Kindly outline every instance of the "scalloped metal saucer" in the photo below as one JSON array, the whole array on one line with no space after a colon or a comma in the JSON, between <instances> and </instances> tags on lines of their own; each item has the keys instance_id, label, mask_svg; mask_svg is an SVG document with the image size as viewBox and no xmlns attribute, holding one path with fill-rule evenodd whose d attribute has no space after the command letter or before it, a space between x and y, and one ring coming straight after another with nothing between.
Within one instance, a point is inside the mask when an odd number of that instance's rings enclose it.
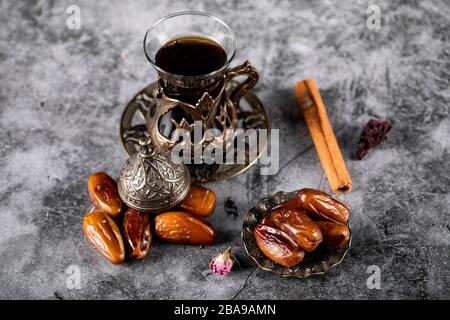
<instances>
[{"instance_id":1,"label":"scalloped metal saucer","mask_svg":"<svg viewBox=\"0 0 450 320\"><path fill-rule=\"evenodd\" d=\"M258 246L254 237L254 228L259 222L271 209L280 204L295 197L296 191L290 192L286 192L280 191L271 196L264 198L258 202L254 208L250 209L245 218L243 223L242 234L242 238L245 249L247 253L258 265L262 269L273 272L282 277L291 277L306 278L312 275L322 274L331 268L336 266L342 262L346 254L351 246L352 234L349 223L348 226L350 230L350 238L348 244L339 250L331 252L319 247L315 252L305 253L305 259L300 263L290 268L285 267L277 264L265 256Z\"/></svg>"},{"instance_id":2,"label":"scalloped metal saucer","mask_svg":"<svg viewBox=\"0 0 450 320\"><path fill-rule=\"evenodd\" d=\"M147 135L146 119L146 115L153 100L152 93L156 86L156 82L149 85L134 96L132 100L126 106L122 114L120 122L120 138L126 152L131 155L138 151L138 143L141 138ZM231 178L243 172L251 167L260 157L266 147L266 143L253 158L246 152L245 162L241 164L215 164L187 165L193 182L202 183L217 181ZM237 116L238 129L267 129L269 132L269 123L267 114L262 104L256 95L248 90L241 100L240 107L236 110ZM239 83L232 80L227 83L226 91L230 91L236 87Z\"/></svg>"}]
</instances>

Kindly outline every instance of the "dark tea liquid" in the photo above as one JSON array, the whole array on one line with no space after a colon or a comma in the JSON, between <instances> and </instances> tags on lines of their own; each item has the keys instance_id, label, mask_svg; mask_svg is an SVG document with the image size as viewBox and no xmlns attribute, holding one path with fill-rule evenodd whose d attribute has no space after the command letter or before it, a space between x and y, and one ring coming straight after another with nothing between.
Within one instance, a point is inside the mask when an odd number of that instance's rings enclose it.
<instances>
[{"instance_id":1,"label":"dark tea liquid","mask_svg":"<svg viewBox=\"0 0 450 320\"><path fill-rule=\"evenodd\" d=\"M163 45L157 52L155 58L156 65L165 71L174 74L185 76L195 76L208 74L217 70L224 66L227 60L227 56L225 51L222 46L210 39L198 37L182 37L170 41Z\"/></svg>"}]
</instances>

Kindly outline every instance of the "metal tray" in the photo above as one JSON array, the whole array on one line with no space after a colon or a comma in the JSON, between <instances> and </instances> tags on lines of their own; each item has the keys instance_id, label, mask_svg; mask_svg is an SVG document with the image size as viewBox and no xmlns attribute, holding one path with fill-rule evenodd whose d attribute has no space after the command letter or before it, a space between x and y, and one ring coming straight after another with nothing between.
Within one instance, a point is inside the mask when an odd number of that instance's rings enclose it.
<instances>
[{"instance_id":1,"label":"metal tray","mask_svg":"<svg viewBox=\"0 0 450 320\"><path fill-rule=\"evenodd\" d=\"M312 275L322 274L331 268L336 266L342 262L351 245L352 235L349 222L347 225L350 230L350 238L348 244L344 247L336 251L329 251L320 247L316 250L310 253L306 253L303 261L295 266L288 268L280 265L267 258L259 248L254 237L254 228L265 215L273 208L282 203L295 197L296 191L290 192L286 192L280 191L271 196L265 197L258 202L255 207L249 210L244 220L242 231L242 238L245 249L248 254L262 269L271 271L283 277L291 277L306 278Z\"/></svg>"}]
</instances>

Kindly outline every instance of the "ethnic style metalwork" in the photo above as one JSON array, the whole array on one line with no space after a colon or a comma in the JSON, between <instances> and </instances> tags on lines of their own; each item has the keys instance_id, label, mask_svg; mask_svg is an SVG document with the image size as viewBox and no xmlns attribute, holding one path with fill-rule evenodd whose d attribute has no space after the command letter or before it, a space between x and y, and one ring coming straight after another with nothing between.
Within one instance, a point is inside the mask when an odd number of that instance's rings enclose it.
<instances>
[{"instance_id":1,"label":"ethnic style metalwork","mask_svg":"<svg viewBox=\"0 0 450 320\"><path fill-rule=\"evenodd\" d=\"M194 122L201 123L201 132L211 129L218 129L223 135L207 137L203 136L200 141L193 142L189 139L187 147L193 150L199 147L203 150L207 145L224 146L226 141L232 141L232 137L228 137L229 129L237 129L236 109L243 95L258 82L258 74L252 65L247 61L240 66L223 71L222 76L215 75L214 85L215 89L207 89L204 84L205 79L201 78L183 76L179 79L173 75L169 76L165 75L160 78L152 95L155 98L150 106L147 116L147 128L154 145L158 148L171 148L178 142L169 135L176 129L184 129L189 136L193 136ZM227 93L225 89L227 83L236 76L247 76L246 80ZM193 95L199 97L194 103L188 103L186 99L192 99ZM166 90L172 93L166 96Z\"/></svg>"},{"instance_id":2,"label":"ethnic style metalwork","mask_svg":"<svg viewBox=\"0 0 450 320\"><path fill-rule=\"evenodd\" d=\"M120 123L120 135L121 141L127 153L130 155L134 154L139 148L138 142L143 137L149 136L148 126L150 109L157 99L158 86L158 82L154 82L139 92L128 104L123 112ZM236 129L264 129L269 130L268 116L262 104L256 95L250 91L246 91L242 94L241 90L236 91L237 88L242 88L241 85L248 85L232 80L230 80L225 83L222 101L239 101L239 104L233 106L235 125ZM202 183L227 179L237 175L248 169L261 155L265 147L266 141L261 141L265 144L259 150L256 156L246 153L245 159L245 163L225 164L186 164L189 170L193 181ZM226 123L229 120L223 120L228 114L219 113L214 115ZM157 135L157 131L153 131L153 136ZM162 146L166 143L163 139ZM237 73L234 69L233 73Z\"/></svg>"},{"instance_id":3,"label":"ethnic style metalwork","mask_svg":"<svg viewBox=\"0 0 450 320\"><path fill-rule=\"evenodd\" d=\"M118 186L119 195L126 205L137 210L149 212L155 212L166 211L179 203L186 195L190 187L190 177L189 172L186 166L182 164L175 164L171 161L170 152L166 150L156 150L151 144L151 139L148 137L139 140L140 150L129 157L121 171Z\"/></svg>"}]
</instances>

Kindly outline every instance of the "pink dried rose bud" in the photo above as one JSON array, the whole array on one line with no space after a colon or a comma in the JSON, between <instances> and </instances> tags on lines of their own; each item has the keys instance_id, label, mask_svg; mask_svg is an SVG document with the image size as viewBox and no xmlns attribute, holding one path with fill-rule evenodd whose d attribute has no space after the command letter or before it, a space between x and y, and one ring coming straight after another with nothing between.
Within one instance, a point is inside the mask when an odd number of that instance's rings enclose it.
<instances>
[{"instance_id":1,"label":"pink dried rose bud","mask_svg":"<svg viewBox=\"0 0 450 320\"><path fill-rule=\"evenodd\" d=\"M222 275L226 274L230 272L233 266L235 258L231 255L232 246L230 246L222 253L221 253L214 257L210 264L210 268L213 272L217 274Z\"/></svg>"}]
</instances>

